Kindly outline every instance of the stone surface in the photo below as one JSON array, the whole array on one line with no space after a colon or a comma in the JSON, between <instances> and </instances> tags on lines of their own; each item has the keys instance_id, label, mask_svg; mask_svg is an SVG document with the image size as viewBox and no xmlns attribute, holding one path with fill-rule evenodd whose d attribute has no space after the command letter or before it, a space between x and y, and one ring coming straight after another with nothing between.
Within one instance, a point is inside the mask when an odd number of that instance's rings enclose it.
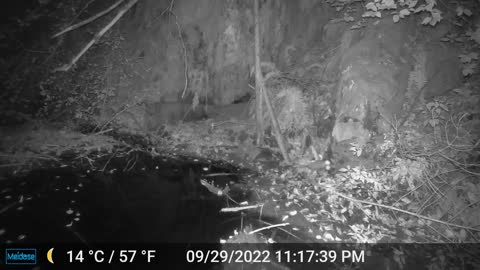
<instances>
[{"instance_id":1,"label":"stone surface","mask_svg":"<svg viewBox=\"0 0 480 270\"><path fill-rule=\"evenodd\" d=\"M369 27L356 33L345 32L342 41L341 48L338 53L340 58L339 62L340 76L337 86L336 121L332 134L336 141L355 139L362 145L368 141L372 132L379 128L378 120L382 120L380 114L389 119L394 114L399 112L403 103L406 84L410 67L408 64L410 51L406 42L409 31L413 31L412 24L407 23L401 24L394 24L386 19L380 23Z\"/></svg>"},{"instance_id":2,"label":"stone surface","mask_svg":"<svg viewBox=\"0 0 480 270\"><path fill-rule=\"evenodd\" d=\"M429 82L426 84L423 97L427 100L435 96L441 95L453 89L461 84L463 77L461 71L461 64L457 55L461 54L460 50L452 45L436 42L425 45L426 62L425 63L426 77Z\"/></svg>"},{"instance_id":3,"label":"stone surface","mask_svg":"<svg viewBox=\"0 0 480 270\"><path fill-rule=\"evenodd\" d=\"M197 93L204 100L217 105L230 104L250 91L248 86L250 69L253 65L253 35L254 31L253 2L235 0L221 1L200 1L176 0L174 6L175 17L165 15L158 17L171 1L147 0L139 3L129 22L125 24L126 36L132 50L142 57L143 65L147 67L148 72L137 78L138 82L146 91L146 95L149 101L160 102L179 102L185 91L193 95ZM323 26L328 20L328 7L322 0L308 1L261 1L260 14L262 45L262 61L275 63L281 67L297 62L296 58L313 45L321 42ZM190 79L185 90L185 75ZM187 63L187 70L185 74L185 56ZM189 102L183 98L181 102Z\"/></svg>"},{"instance_id":4,"label":"stone surface","mask_svg":"<svg viewBox=\"0 0 480 270\"><path fill-rule=\"evenodd\" d=\"M290 72L300 77L326 82L328 89L314 89L318 96L329 92L333 98L325 100L334 106L335 121L332 134L337 141L357 139L363 144L375 133L382 133L389 130L393 118L400 114L409 88L410 73L417 64L413 54L419 52L425 57L422 67L423 75L430 80L423 97L429 98L454 88L461 81L460 66L455 56L459 53L453 48L438 44L438 38L449 30L444 24L429 36L427 30L419 28L417 22L408 19L396 24L389 18L367 21L366 27L351 31L350 24L338 19L330 20L335 15L324 1L304 1L260 1L261 60L280 71ZM128 51L138 60L132 63L129 72L132 77L129 85L117 87L117 104L124 103L138 95L146 104L144 113L136 113L135 121L126 120L126 126L140 121L147 130L158 127L162 123L173 123L182 119L197 119L203 117L201 112L184 117L194 101L214 108L228 105L252 92L248 85L252 80L254 20L251 2L236 0L220 0L202 1L176 0L174 6L175 17L162 12L169 6L170 1L146 0L139 3L122 25Z\"/></svg>"}]
</instances>

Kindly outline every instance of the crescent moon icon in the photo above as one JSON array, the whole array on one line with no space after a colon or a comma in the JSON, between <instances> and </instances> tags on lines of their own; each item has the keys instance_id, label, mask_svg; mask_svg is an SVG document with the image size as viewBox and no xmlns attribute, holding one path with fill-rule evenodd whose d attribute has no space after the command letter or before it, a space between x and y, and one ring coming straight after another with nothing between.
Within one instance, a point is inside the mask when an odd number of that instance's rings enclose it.
<instances>
[{"instance_id":1,"label":"crescent moon icon","mask_svg":"<svg viewBox=\"0 0 480 270\"><path fill-rule=\"evenodd\" d=\"M47 255L47 260L52 264L54 264L53 258L52 257L54 248L52 248L48 250Z\"/></svg>"}]
</instances>

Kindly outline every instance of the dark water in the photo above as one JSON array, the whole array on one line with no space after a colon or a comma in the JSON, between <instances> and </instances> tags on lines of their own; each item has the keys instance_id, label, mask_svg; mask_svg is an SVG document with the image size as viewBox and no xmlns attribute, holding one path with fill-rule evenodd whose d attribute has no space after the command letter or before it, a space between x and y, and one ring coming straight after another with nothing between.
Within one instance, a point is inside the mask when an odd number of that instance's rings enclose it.
<instances>
[{"instance_id":1,"label":"dark water","mask_svg":"<svg viewBox=\"0 0 480 270\"><path fill-rule=\"evenodd\" d=\"M238 176L205 177L206 174L219 173L235 173L237 169L224 165L199 161L192 158L152 158L136 153L123 157L117 157L99 163L96 170L78 169L69 167L46 169L34 171L23 177L4 180L0 182L0 241L4 243L41 242L118 242L211 242L218 243L220 238L225 238L241 225L239 217L233 214L222 214L218 211L227 205L227 198L214 195L200 184L200 179L214 180L216 185L222 186L238 183Z\"/></svg>"},{"instance_id":2,"label":"dark water","mask_svg":"<svg viewBox=\"0 0 480 270\"><path fill-rule=\"evenodd\" d=\"M47 250L57 243L65 243L64 250L69 250L72 243L82 245L72 248L77 251L81 248L113 243L126 244L113 248L154 249L158 251L156 263L148 264L139 256L139 265L120 264L108 265L102 264L100 269L187 269L287 269L276 264L228 264L208 263L192 264L186 263L185 254L196 243L219 243L220 238L226 238L241 227L241 218L236 214L219 213L222 207L230 206L225 198L216 196L200 184L200 179L214 180L216 185L223 187L228 183L233 187L232 198L237 201L248 200L249 196L240 186L242 171L227 165L181 157L153 158L141 153L135 153L104 160L93 165L96 169L90 170L68 166L33 171L24 177L8 178L0 181L0 243L11 243L10 247L38 247L39 261L49 267L36 269L55 269L44 259ZM320 264L315 263L301 264L287 261L288 269L340 269L342 265L348 267L342 269L396 269L391 249L387 246L381 246L356 268L351 265L334 263ZM420 247L423 253L415 251L417 247L405 246L411 256L403 269L428 269L427 246ZM339 248L333 245L325 246L305 243L298 246L291 245L267 247L273 252L277 250L326 250ZM79 263L72 266L65 263L67 256L57 255L56 262L63 262L70 269L85 269L94 264L83 265ZM207 175L217 173L233 173L233 175L213 177ZM466 252L458 248L456 257L460 258ZM158 243L177 243L181 246L169 245L158 245ZM433 245L431 254L435 254L437 247ZM0 254L0 265L4 265L4 259ZM67 254L57 250L55 254ZM477 269L469 266L463 269ZM249 246L253 250L259 246ZM342 249L352 248L343 245ZM56 250L62 246L55 245Z\"/></svg>"}]
</instances>

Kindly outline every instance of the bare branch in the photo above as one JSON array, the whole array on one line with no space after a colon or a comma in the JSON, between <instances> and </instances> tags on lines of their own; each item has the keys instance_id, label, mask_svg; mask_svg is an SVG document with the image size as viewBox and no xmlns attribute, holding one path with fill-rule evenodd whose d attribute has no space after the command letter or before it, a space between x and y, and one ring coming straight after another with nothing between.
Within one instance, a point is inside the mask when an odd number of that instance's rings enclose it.
<instances>
[{"instance_id":1,"label":"bare branch","mask_svg":"<svg viewBox=\"0 0 480 270\"><path fill-rule=\"evenodd\" d=\"M256 140L257 146L261 146L263 142L264 125L263 116L263 97L262 92L264 87L263 82L264 82L261 70L260 52L260 48L259 11L259 5L258 0L254 0L255 34L254 40L255 58L255 64L256 102L256 113L257 131L257 135Z\"/></svg>"},{"instance_id":2,"label":"bare branch","mask_svg":"<svg viewBox=\"0 0 480 270\"><path fill-rule=\"evenodd\" d=\"M68 32L74 30L83 26L107 14L114 9L124 1L125 0L119 0L119 1L115 3L105 10L87 19L69 27L51 36L53 37L50 38L55 38Z\"/></svg>"},{"instance_id":3,"label":"bare branch","mask_svg":"<svg viewBox=\"0 0 480 270\"><path fill-rule=\"evenodd\" d=\"M139 1L137 0L131 0L128 4L123 7L118 13L110 22L109 24L108 24L96 34L90 42L86 44L86 45L70 62L70 63L64 65L54 70L55 71L68 71L81 57L90 47L94 44L113 26L131 7Z\"/></svg>"},{"instance_id":4,"label":"bare branch","mask_svg":"<svg viewBox=\"0 0 480 270\"><path fill-rule=\"evenodd\" d=\"M467 230L480 232L480 228L478 228L470 227L439 220L422 215L421 215L401 209L395 207L367 201L356 199L340 193L333 191L334 194L344 198L350 201L358 203L371 205L399 212L413 216L417 217L418 218L423 219L442 224L453 227L462 228Z\"/></svg>"}]
</instances>

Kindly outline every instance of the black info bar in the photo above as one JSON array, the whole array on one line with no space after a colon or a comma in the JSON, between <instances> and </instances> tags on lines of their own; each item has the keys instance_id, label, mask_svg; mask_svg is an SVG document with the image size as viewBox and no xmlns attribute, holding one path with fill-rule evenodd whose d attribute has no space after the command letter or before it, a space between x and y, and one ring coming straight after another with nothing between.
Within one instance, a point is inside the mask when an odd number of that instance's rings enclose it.
<instances>
[{"instance_id":1,"label":"black info bar","mask_svg":"<svg viewBox=\"0 0 480 270\"><path fill-rule=\"evenodd\" d=\"M314 243L290 244L227 243L223 244L187 243L97 243L91 244L73 243L3 245L0 259L2 265L0 269L146 269L306 269L452 269L448 266L462 267L459 269L480 269L480 244L369 244L347 243Z\"/></svg>"}]
</instances>

